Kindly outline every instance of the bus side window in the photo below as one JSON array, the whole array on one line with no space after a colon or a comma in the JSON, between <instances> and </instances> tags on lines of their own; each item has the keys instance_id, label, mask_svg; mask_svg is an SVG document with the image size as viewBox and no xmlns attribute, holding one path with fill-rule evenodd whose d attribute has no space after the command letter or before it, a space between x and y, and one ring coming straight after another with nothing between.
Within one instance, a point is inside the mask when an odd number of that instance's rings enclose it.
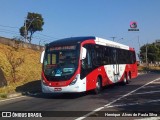
<instances>
[{"instance_id":1,"label":"bus side window","mask_svg":"<svg viewBox=\"0 0 160 120\"><path fill-rule=\"evenodd\" d=\"M94 67L100 66L99 65L99 53L98 46L93 46L92 49L92 62Z\"/></svg>"},{"instance_id":2,"label":"bus side window","mask_svg":"<svg viewBox=\"0 0 160 120\"><path fill-rule=\"evenodd\" d=\"M82 68L84 69L88 69L92 68L92 62L91 51L91 47L88 45L83 46L87 49L87 54L85 59L83 60L82 61Z\"/></svg>"},{"instance_id":3,"label":"bus side window","mask_svg":"<svg viewBox=\"0 0 160 120\"><path fill-rule=\"evenodd\" d=\"M135 52L131 51L130 53L131 63L132 64L136 62Z\"/></svg>"}]
</instances>

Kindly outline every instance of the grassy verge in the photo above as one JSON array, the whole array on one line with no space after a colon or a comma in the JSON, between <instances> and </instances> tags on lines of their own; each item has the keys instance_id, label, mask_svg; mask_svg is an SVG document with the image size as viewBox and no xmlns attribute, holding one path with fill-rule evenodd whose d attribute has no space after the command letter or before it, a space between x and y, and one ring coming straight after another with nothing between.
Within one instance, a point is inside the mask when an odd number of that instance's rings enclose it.
<instances>
[{"instance_id":1,"label":"grassy verge","mask_svg":"<svg viewBox=\"0 0 160 120\"><path fill-rule=\"evenodd\" d=\"M41 63L39 62L40 56L40 51L31 50L31 49L20 48L17 50L16 50L11 47L6 45L0 44L0 67L2 70L6 80L7 80L8 85L0 88L0 98L6 98L8 94L15 93L17 92L17 87L22 86L23 86L29 82L36 81L36 80L40 80L41 72ZM16 58L23 57L24 57L24 63L22 64L17 68L16 77L17 78L15 84L11 76L11 66L8 61L5 54L9 51L10 48L13 51ZM28 87L33 89L36 86L33 86L32 84L29 86Z\"/></svg>"},{"instance_id":2,"label":"grassy verge","mask_svg":"<svg viewBox=\"0 0 160 120\"><path fill-rule=\"evenodd\" d=\"M156 66L146 66L148 67L144 66L138 66L138 70L139 72L144 71L157 71L158 72L159 71L160 73L160 67Z\"/></svg>"}]
</instances>

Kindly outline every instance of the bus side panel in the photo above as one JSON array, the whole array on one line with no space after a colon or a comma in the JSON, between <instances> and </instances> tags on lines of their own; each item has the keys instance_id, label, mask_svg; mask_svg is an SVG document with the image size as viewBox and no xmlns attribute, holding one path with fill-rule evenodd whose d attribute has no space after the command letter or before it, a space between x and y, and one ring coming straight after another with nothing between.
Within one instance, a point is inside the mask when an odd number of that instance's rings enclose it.
<instances>
[{"instance_id":1,"label":"bus side panel","mask_svg":"<svg viewBox=\"0 0 160 120\"><path fill-rule=\"evenodd\" d=\"M136 78L138 74L137 71L137 64L127 64L126 69L126 71L129 78L130 76L131 80L132 78Z\"/></svg>"},{"instance_id":2,"label":"bus side panel","mask_svg":"<svg viewBox=\"0 0 160 120\"><path fill-rule=\"evenodd\" d=\"M130 71L128 70L126 65L122 65L121 64L120 69L121 67L120 72L118 76L114 76L114 71L115 70L111 69L113 65L104 65L106 66L102 66L98 68L97 68L91 72L86 76L86 90L91 90L96 88L96 83L97 77L100 77L102 81L102 86L104 86L116 83L122 81L123 81L124 76L125 74L125 70L126 72ZM118 78L117 80L115 79Z\"/></svg>"},{"instance_id":3,"label":"bus side panel","mask_svg":"<svg viewBox=\"0 0 160 120\"><path fill-rule=\"evenodd\" d=\"M132 64L131 67L132 67L131 70L131 78L136 78L138 74L137 71L137 64L135 63L136 64Z\"/></svg>"},{"instance_id":4,"label":"bus side panel","mask_svg":"<svg viewBox=\"0 0 160 120\"><path fill-rule=\"evenodd\" d=\"M111 84L123 81L125 70L126 72L127 68L126 64L121 64L117 65L117 68L115 64L111 64L113 65L106 65L104 66L105 70L105 71L107 75L108 80L107 81L108 85Z\"/></svg>"},{"instance_id":5,"label":"bus side panel","mask_svg":"<svg viewBox=\"0 0 160 120\"><path fill-rule=\"evenodd\" d=\"M86 91L94 89L96 86L96 82L97 74L98 70L96 69L94 70L87 75L86 78Z\"/></svg>"},{"instance_id":6,"label":"bus side panel","mask_svg":"<svg viewBox=\"0 0 160 120\"><path fill-rule=\"evenodd\" d=\"M108 82L109 79L106 74L104 67L105 66L100 66L102 67L97 68L91 72L86 76L86 90L91 90L96 88L96 85L97 77L100 77L102 81L102 86L106 86L107 85L109 81Z\"/></svg>"}]
</instances>

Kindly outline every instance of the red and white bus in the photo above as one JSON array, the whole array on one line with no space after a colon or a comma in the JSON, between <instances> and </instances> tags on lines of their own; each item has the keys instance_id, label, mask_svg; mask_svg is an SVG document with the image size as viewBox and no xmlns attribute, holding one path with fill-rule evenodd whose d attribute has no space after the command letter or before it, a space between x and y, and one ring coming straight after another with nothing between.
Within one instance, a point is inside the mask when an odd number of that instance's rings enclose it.
<instances>
[{"instance_id":1,"label":"red and white bus","mask_svg":"<svg viewBox=\"0 0 160 120\"><path fill-rule=\"evenodd\" d=\"M102 87L119 82L127 84L129 79L137 77L137 68L136 57L134 48L130 48L130 47L119 43L96 37L74 37L57 40L50 43L45 46L45 51L42 52L41 59L41 63L43 63L42 68L42 93L61 93L82 92L86 91L93 90L98 94L102 88Z\"/></svg>"}]
</instances>

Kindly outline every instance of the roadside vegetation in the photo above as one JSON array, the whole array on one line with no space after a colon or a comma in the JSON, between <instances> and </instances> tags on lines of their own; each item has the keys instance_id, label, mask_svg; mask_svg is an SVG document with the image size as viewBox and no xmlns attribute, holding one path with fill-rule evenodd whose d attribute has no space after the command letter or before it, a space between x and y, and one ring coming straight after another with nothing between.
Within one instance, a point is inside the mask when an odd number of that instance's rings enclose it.
<instances>
[{"instance_id":1,"label":"roadside vegetation","mask_svg":"<svg viewBox=\"0 0 160 120\"><path fill-rule=\"evenodd\" d=\"M139 66L138 67L138 71L141 72L154 71L160 72L160 66L155 66L151 65L153 66L149 65L147 66L141 65Z\"/></svg>"},{"instance_id":2,"label":"roadside vegetation","mask_svg":"<svg viewBox=\"0 0 160 120\"><path fill-rule=\"evenodd\" d=\"M17 91L15 91L18 86L22 86L27 83L33 81L40 80L41 74L41 63L39 62L40 54L41 52L30 49L22 48L15 48L2 44L0 44L0 67L2 70L6 80L7 80L7 86L3 87L0 88L0 98L6 98L8 94L14 93ZM32 88L35 86L28 86Z\"/></svg>"}]
</instances>

